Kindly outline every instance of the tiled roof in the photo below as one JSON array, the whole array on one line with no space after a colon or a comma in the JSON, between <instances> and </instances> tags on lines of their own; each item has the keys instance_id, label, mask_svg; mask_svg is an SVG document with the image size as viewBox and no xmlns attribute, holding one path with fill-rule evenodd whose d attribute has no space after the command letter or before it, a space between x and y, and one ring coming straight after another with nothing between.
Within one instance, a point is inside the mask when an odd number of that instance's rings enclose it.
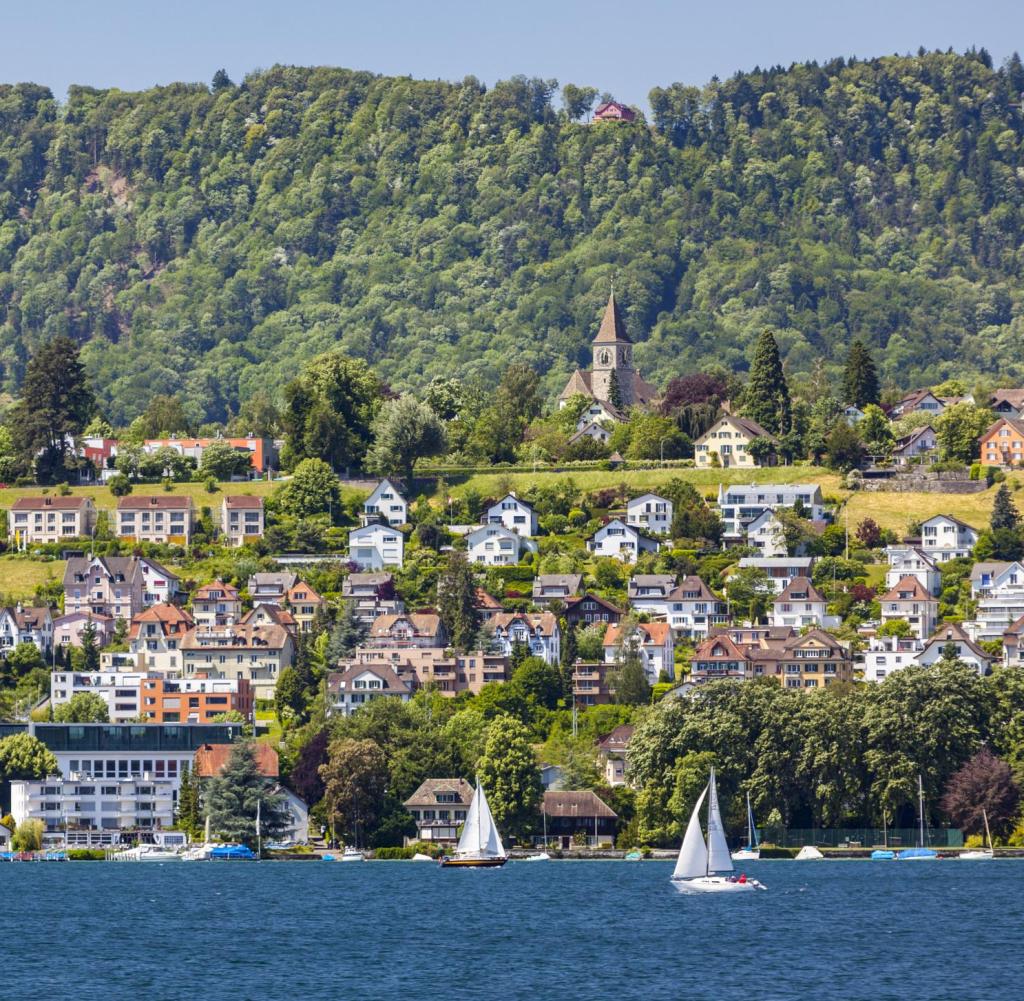
<instances>
[{"instance_id":1,"label":"tiled roof","mask_svg":"<svg viewBox=\"0 0 1024 1001\"><path fill-rule=\"evenodd\" d=\"M589 790L575 791L563 791L549 790L543 794L543 810L546 815L556 817L616 818L617 814L593 792Z\"/></svg>"},{"instance_id":2,"label":"tiled roof","mask_svg":"<svg viewBox=\"0 0 1024 1001\"><path fill-rule=\"evenodd\" d=\"M637 628L646 635L643 641L644 645L651 644L658 646L664 645L671 634L671 628L668 623L654 622L650 623L638 623ZM610 624L605 633L603 643L605 647L613 646L620 641L621 624Z\"/></svg>"},{"instance_id":3,"label":"tiled roof","mask_svg":"<svg viewBox=\"0 0 1024 1001\"><path fill-rule=\"evenodd\" d=\"M901 578L899 582L887 593L881 596L880 601L889 601L910 600L931 602L935 600L923 586L916 576L907 575Z\"/></svg>"},{"instance_id":4,"label":"tiled roof","mask_svg":"<svg viewBox=\"0 0 1024 1001\"><path fill-rule=\"evenodd\" d=\"M253 509L257 510L262 509L264 505L263 498L250 495L230 495L224 497L223 502L228 508L245 509Z\"/></svg>"},{"instance_id":5,"label":"tiled roof","mask_svg":"<svg viewBox=\"0 0 1024 1001\"><path fill-rule=\"evenodd\" d=\"M532 632L539 628L542 635L553 635L558 628L557 618L551 612L536 613L514 612L512 613L499 613L492 617L491 624L495 629L508 630L516 620L525 622Z\"/></svg>"},{"instance_id":6,"label":"tiled roof","mask_svg":"<svg viewBox=\"0 0 1024 1001\"><path fill-rule=\"evenodd\" d=\"M198 600L238 600L239 592L233 585L227 584L220 580L215 580L197 589L193 595L193 601ZM218 590L224 593L216 599L211 599L211 592Z\"/></svg>"},{"instance_id":7,"label":"tiled roof","mask_svg":"<svg viewBox=\"0 0 1024 1001\"><path fill-rule=\"evenodd\" d=\"M198 777L208 778L218 776L227 763L235 746L231 744L215 744L207 743L201 745L195 752L195 772ZM262 741L251 742L257 767L261 774L268 777L277 777L279 773L279 760L277 752L272 746Z\"/></svg>"},{"instance_id":8,"label":"tiled roof","mask_svg":"<svg viewBox=\"0 0 1024 1001\"><path fill-rule=\"evenodd\" d=\"M441 627L441 621L439 615L431 613L402 613L398 614L387 614L379 616L373 622L370 632L370 636L388 636L395 625L400 621L408 621L412 626L416 634L432 636L437 634Z\"/></svg>"},{"instance_id":9,"label":"tiled roof","mask_svg":"<svg viewBox=\"0 0 1024 1001\"><path fill-rule=\"evenodd\" d=\"M15 501L11 509L15 511L52 509L57 510L79 510L89 503L90 499L86 497L60 496L41 496L37 497L22 497Z\"/></svg>"},{"instance_id":10,"label":"tiled roof","mask_svg":"<svg viewBox=\"0 0 1024 1001\"><path fill-rule=\"evenodd\" d=\"M425 780L403 804L407 808L420 808L441 806L468 806L472 800L474 792L472 785L464 779L458 778L436 778ZM459 798L458 803L439 804L437 794L456 794Z\"/></svg>"},{"instance_id":11,"label":"tiled roof","mask_svg":"<svg viewBox=\"0 0 1024 1001\"><path fill-rule=\"evenodd\" d=\"M794 577L774 601L783 602L797 600L812 602L825 602L825 599L808 578L804 577ZM796 594L806 595L806 597L795 598Z\"/></svg>"},{"instance_id":12,"label":"tiled roof","mask_svg":"<svg viewBox=\"0 0 1024 1001\"><path fill-rule=\"evenodd\" d=\"M134 496L119 497L117 505L117 510L144 510L155 509L168 510L189 509L193 506L191 497L187 496L140 495Z\"/></svg>"}]
</instances>

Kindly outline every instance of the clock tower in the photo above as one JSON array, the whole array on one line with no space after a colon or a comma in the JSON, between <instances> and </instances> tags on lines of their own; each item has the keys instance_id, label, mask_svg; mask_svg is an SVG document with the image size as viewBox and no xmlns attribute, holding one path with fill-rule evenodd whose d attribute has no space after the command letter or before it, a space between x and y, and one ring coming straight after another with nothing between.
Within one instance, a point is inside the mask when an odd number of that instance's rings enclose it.
<instances>
[{"instance_id":1,"label":"clock tower","mask_svg":"<svg viewBox=\"0 0 1024 1001\"><path fill-rule=\"evenodd\" d=\"M599 330L593 342L592 390L596 399L608 401L612 394L613 372L622 408L637 402L633 397L635 370L633 366L633 344L626 332L613 291L610 295Z\"/></svg>"}]
</instances>

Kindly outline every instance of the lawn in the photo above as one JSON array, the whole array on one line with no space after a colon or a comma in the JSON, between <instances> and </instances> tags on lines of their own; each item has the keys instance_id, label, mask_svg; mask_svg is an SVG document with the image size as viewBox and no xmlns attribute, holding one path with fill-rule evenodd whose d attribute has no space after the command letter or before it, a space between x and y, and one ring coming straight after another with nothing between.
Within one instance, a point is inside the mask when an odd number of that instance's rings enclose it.
<instances>
[{"instance_id":1,"label":"lawn","mask_svg":"<svg viewBox=\"0 0 1024 1001\"><path fill-rule=\"evenodd\" d=\"M938 514L951 515L978 529L982 529L988 526L995 491L994 487L983 492L969 495L934 493L859 492L850 495L848 503L850 532L864 519L870 517L881 527L904 533L910 521L920 521ZM1024 503L1024 498L1014 489L1013 494L1019 509ZM1015 488L1020 483L1017 479L1011 486Z\"/></svg>"},{"instance_id":2,"label":"lawn","mask_svg":"<svg viewBox=\"0 0 1024 1001\"><path fill-rule=\"evenodd\" d=\"M0 557L0 593L7 602L31 600L37 586L51 579L59 581L63 579L66 562L57 560L43 562L30 560L23 557L4 555Z\"/></svg>"}]
</instances>

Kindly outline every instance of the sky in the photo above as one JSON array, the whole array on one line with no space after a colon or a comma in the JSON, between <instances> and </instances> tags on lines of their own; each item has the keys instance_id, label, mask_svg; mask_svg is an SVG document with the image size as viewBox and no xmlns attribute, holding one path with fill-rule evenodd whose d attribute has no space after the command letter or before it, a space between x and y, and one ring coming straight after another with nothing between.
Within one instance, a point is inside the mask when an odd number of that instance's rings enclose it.
<instances>
[{"instance_id":1,"label":"sky","mask_svg":"<svg viewBox=\"0 0 1024 1001\"><path fill-rule=\"evenodd\" d=\"M488 0L245 0L143 0L48 0L44 3L6 4L0 24L0 83L30 81L47 85L62 99L71 83L135 90L182 80L207 82L221 66L236 83L251 70L276 64L331 65L395 75L458 80L472 74L487 84L518 74L593 86L627 103L645 106L649 89L677 81L697 85L755 67L854 55L860 58L938 48L986 47L997 63L1024 45L1024 5L1018 0L971 2L943 0L763 0L618 0L520 0L511 4Z\"/></svg>"}]
</instances>

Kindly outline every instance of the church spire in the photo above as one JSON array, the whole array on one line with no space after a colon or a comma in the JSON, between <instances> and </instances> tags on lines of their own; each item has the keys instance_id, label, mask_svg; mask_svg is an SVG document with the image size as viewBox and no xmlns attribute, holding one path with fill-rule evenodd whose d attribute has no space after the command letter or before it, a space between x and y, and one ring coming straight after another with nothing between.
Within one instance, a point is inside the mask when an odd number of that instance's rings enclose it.
<instances>
[{"instance_id":1,"label":"church spire","mask_svg":"<svg viewBox=\"0 0 1024 1001\"><path fill-rule=\"evenodd\" d=\"M628 335L615 298L614 287L612 287L602 321L598 332L593 342L595 344L608 343L632 343Z\"/></svg>"}]
</instances>

